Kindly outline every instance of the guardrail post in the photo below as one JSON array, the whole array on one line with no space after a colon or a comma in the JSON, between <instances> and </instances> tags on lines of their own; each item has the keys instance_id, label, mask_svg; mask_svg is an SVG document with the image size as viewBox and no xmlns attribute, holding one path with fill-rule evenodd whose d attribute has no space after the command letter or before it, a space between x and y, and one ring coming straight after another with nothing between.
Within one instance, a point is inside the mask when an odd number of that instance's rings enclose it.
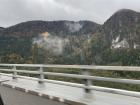
<instances>
[{"instance_id":1,"label":"guardrail post","mask_svg":"<svg viewBox=\"0 0 140 105\"><path fill-rule=\"evenodd\" d=\"M12 68L13 72L13 79L17 79L17 72L14 70L16 70L16 66L13 66L13 70Z\"/></svg>"},{"instance_id":2,"label":"guardrail post","mask_svg":"<svg viewBox=\"0 0 140 105\"><path fill-rule=\"evenodd\" d=\"M40 67L39 70L39 81L37 81L41 84L45 82L43 82L44 76L43 71L43 67Z\"/></svg>"},{"instance_id":3,"label":"guardrail post","mask_svg":"<svg viewBox=\"0 0 140 105\"><path fill-rule=\"evenodd\" d=\"M92 85L92 81L88 79L83 79L85 86L91 86ZM83 69L82 71L82 75L85 75L90 76L90 71L88 70ZM87 93L90 93L92 91L89 89L85 89L86 94Z\"/></svg>"}]
</instances>

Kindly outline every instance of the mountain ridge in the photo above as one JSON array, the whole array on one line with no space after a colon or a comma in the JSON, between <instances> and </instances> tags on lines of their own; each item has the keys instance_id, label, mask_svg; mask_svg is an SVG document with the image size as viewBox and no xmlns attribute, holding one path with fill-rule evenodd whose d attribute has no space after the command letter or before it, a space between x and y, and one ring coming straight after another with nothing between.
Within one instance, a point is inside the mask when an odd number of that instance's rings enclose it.
<instances>
[{"instance_id":1,"label":"mountain ridge","mask_svg":"<svg viewBox=\"0 0 140 105\"><path fill-rule=\"evenodd\" d=\"M88 21L80 21L76 22L72 21L67 21L63 20L61 21L29 21L20 23L13 26L8 27L3 30L0 32L0 36L4 35L9 36L13 36L14 34L16 38L16 34L18 36L26 36L31 35L28 37L33 36L35 36L47 31L47 32L61 34L72 34L70 35L78 34L79 31L79 34L89 34L89 32L92 32L96 30L96 28L100 25L94 22ZM74 33L72 30L74 30L75 29ZM87 27L89 28L86 28Z\"/></svg>"}]
</instances>

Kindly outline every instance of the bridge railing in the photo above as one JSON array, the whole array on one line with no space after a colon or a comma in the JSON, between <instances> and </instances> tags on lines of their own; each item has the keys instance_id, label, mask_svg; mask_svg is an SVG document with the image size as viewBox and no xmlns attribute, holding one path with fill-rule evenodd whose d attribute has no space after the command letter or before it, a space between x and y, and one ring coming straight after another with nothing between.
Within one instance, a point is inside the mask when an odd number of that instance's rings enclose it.
<instances>
[{"instance_id":1,"label":"bridge railing","mask_svg":"<svg viewBox=\"0 0 140 105\"><path fill-rule=\"evenodd\" d=\"M35 64L0 64L0 71L3 72L12 72L12 75L4 73L0 73L2 75L10 76L14 78L13 79L23 78L26 79L38 81L41 84L45 82L53 83L58 84L70 86L75 87L82 88L86 91L84 92L90 93L91 90L95 90L114 93L120 94L133 96L140 97L140 93L138 92L132 92L123 90L108 88L93 86L92 83L93 80L100 81L114 82L116 83L133 84L140 85L140 80L131 79L113 78L109 77L91 76L90 73L91 70L106 71L125 71L140 72L140 67L121 66L103 66L85 65L53 65L47 64L49 65ZM45 80L45 76L56 76L72 78L81 79L83 80L85 84L79 84L67 82L57 81L46 79ZM46 72L46 69L44 72L44 68L56 68L63 69L61 68L72 69L81 69L82 73L80 74L70 74L66 73L50 72ZM23 76L22 77L21 73L28 74L34 74L39 75L39 78L35 78ZM17 69L18 67L39 68L37 71L33 70L21 70ZM8 67L10 68L5 68Z\"/></svg>"}]
</instances>

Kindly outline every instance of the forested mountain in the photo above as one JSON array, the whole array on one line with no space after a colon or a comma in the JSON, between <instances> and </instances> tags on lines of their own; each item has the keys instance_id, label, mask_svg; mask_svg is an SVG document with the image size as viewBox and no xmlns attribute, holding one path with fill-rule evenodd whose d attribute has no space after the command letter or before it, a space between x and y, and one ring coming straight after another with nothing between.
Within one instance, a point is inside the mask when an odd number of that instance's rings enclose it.
<instances>
[{"instance_id":1,"label":"forested mountain","mask_svg":"<svg viewBox=\"0 0 140 105\"><path fill-rule=\"evenodd\" d=\"M140 65L140 50L139 52L140 44L140 13L130 10L126 9L122 9L113 14L102 26L94 22L88 21L80 21L76 22L72 21L31 21L20 23L16 25L10 27L4 28L0 28L0 59L2 63L41 63L74 64L88 64L111 65Z\"/></svg>"},{"instance_id":2,"label":"forested mountain","mask_svg":"<svg viewBox=\"0 0 140 105\"><path fill-rule=\"evenodd\" d=\"M29 22L25 22L6 28L1 28L0 33L0 52L1 62L18 63L18 61L20 61L19 63L46 63L46 61L50 63L54 63L55 60L51 60L53 59L57 59L58 56L63 56L61 55L70 56L77 49L79 48L82 42L92 35L100 25L90 21L81 21L77 22L71 21L27 21ZM7 60L9 59L13 59L11 61ZM16 56L20 57L19 58L15 58ZM14 59L18 60L14 62ZM38 60L33 60L36 59Z\"/></svg>"}]
</instances>

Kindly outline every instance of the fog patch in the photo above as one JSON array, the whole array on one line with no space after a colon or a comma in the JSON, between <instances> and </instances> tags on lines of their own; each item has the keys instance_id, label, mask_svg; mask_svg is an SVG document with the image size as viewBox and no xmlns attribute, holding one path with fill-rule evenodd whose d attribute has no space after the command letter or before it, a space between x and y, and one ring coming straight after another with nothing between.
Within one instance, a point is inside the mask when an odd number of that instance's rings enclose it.
<instances>
[{"instance_id":1,"label":"fog patch","mask_svg":"<svg viewBox=\"0 0 140 105\"><path fill-rule=\"evenodd\" d=\"M80 29L84 26L82 25L78 22L73 22L75 23L70 22L66 22L66 26L68 27L69 31L73 33L73 32L77 32L81 30Z\"/></svg>"},{"instance_id":2,"label":"fog patch","mask_svg":"<svg viewBox=\"0 0 140 105\"><path fill-rule=\"evenodd\" d=\"M33 44L37 44L39 48L42 48L47 50L51 52L56 55L59 55L63 53L63 50L65 46L69 41L68 39L64 38L62 38L55 36L52 35L47 32L41 34L37 37L33 38Z\"/></svg>"}]
</instances>

